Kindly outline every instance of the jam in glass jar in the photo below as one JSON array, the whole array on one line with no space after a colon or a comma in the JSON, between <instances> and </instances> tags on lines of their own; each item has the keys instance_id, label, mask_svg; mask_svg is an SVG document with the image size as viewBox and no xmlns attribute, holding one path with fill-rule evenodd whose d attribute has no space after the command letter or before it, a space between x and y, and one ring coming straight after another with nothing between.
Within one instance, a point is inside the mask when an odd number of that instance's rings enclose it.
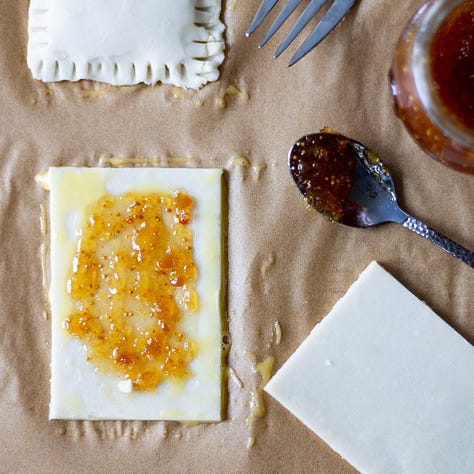
<instances>
[{"instance_id":1,"label":"jam in glass jar","mask_svg":"<svg viewBox=\"0 0 474 474\"><path fill-rule=\"evenodd\" d=\"M396 111L415 141L432 157L449 166L470 173L474 173L474 0L431 0L423 4L407 25L396 46L390 73L390 83Z\"/></svg>"}]
</instances>

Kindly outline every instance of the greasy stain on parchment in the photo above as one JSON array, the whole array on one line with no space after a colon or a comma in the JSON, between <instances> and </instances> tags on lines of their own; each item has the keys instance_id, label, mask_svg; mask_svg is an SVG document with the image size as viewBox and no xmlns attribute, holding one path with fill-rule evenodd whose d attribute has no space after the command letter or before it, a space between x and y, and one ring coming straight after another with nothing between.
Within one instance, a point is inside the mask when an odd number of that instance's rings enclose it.
<instances>
[{"instance_id":1,"label":"greasy stain on parchment","mask_svg":"<svg viewBox=\"0 0 474 474\"><path fill-rule=\"evenodd\" d=\"M257 375L259 380L256 386L250 390L249 412L246 421L249 430L246 447L249 449L255 445L256 439L254 426L258 419L262 418L266 415L266 411L263 394L264 388L270 379L272 374L274 361L273 355L269 354L261 361L257 362L256 354L247 352L246 355L252 364L252 371ZM279 321L275 321L273 324L270 343L267 345L270 350L281 343L282 333L281 327Z\"/></svg>"}]
</instances>

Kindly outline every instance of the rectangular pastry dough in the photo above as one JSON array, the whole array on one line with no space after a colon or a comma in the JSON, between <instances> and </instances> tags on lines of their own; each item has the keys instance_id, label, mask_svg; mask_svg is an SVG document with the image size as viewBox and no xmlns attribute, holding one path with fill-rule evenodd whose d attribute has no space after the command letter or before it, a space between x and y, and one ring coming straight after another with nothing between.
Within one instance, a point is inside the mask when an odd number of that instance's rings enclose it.
<instances>
[{"instance_id":1,"label":"rectangular pastry dough","mask_svg":"<svg viewBox=\"0 0 474 474\"><path fill-rule=\"evenodd\" d=\"M51 360L51 394L50 419L121 419L199 421L219 421L221 417L222 392L221 365L221 264L221 193L222 169L102 168L50 168L46 178L41 180L43 186L50 189L51 263L51 285L50 292L52 335ZM181 325L184 334L193 342L195 353L190 365L193 375L184 382L169 379L159 384L156 389L149 391L132 390L131 380L124 380L116 375L98 372L94 363L86 360L86 345L65 329L65 320L74 310L70 288L70 282L81 232L89 217L88 208L104 195L117 196L127 192L152 193L172 193L176 190L182 190L192 196L195 203L195 211L192 223L194 260L198 269L196 289L199 297L199 308L191 313L184 313ZM126 277L118 275L117 279Z\"/></svg>"},{"instance_id":2,"label":"rectangular pastry dough","mask_svg":"<svg viewBox=\"0 0 474 474\"><path fill-rule=\"evenodd\" d=\"M360 472L370 474L470 474L474 472L474 348L463 338L379 265L373 261L369 266L266 386L266 390Z\"/></svg>"},{"instance_id":3,"label":"rectangular pastry dough","mask_svg":"<svg viewBox=\"0 0 474 474\"><path fill-rule=\"evenodd\" d=\"M47 82L70 80L90 79L117 85L168 83L187 88L199 88L208 82L217 80L219 76L218 68L224 58L223 24L220 20L221 0L31 0L29 11L29 37L27 61L34 78Z\"/></svg>"}]
</instances>

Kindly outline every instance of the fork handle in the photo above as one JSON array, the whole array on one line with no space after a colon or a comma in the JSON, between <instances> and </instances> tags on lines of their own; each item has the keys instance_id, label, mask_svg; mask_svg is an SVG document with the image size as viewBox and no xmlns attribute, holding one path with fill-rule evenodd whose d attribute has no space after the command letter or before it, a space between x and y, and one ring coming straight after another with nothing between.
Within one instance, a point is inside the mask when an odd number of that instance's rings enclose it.
<instances>
[{"instance_id":1,"label":"fork handle","mask_svg":"<svg viewBox=\"0 0 474 474\"><path fill-rule=\"evenodd\" d=\"M474 268L474 252L466 248L435 230L429 227L425 224L412 216L408 216L408 218L401 224L406 228L424 237L444 250L453 256L464 262L472 268Z\"/></svg>"}]
</instances>

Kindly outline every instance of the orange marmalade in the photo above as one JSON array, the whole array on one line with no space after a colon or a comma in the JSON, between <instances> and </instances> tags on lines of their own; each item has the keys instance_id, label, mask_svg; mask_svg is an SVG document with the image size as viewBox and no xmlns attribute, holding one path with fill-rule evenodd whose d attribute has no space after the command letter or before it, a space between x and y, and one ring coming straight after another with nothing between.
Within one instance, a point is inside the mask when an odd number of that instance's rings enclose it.
<instances>
[{"instance_id":1,"label":"orange marmalade","mask_svg":"<svg viewBox=\"0 0 474 474\"><path fill-rule=\"evenodd\" d=\"M65 329L84 344L88 360L102 373L116 375L125 380L130 380L134 390L147 391L155 389L160 382L170 378L184 380L192 374L188 366L194 355L194 345L179 328L184 313L196 311L199 303L195 287L197 271L193 258L193 236L189 225L192 221L193 199L185 193L178 192L173 195L128 193L117 196L106 195L89 208L87 221L83 227L73 263L72 275L67 287L75 309L65 320Z\"/></svg>"},{"instance_id":2,"label":"orange marmalade","mask_svg":"<svg viewBox=\"0 0 474 474\"><path fill-rule=\"evenodd\" d=\"M409 132L422 149L437 160L453 168L474 174L474 0L429 0L422 5L407 25L397 43L394 53L390 77L390 85L396 111Z\"/></svg>"}]
</instances>

